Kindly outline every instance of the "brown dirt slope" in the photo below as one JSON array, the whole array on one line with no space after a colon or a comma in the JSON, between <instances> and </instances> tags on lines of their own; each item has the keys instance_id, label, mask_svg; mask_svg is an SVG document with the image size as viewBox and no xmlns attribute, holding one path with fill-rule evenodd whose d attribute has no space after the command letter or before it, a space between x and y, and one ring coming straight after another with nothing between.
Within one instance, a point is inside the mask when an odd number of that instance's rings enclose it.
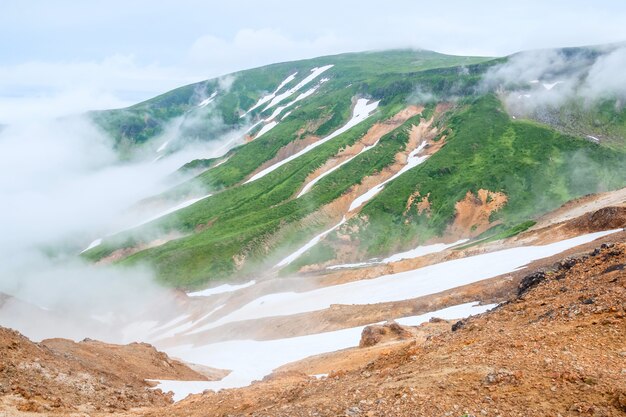
<instances>
[{"instance_id":1,"label":"brown dirt slope","mask_svg":"<svg viewBox=\"0 0 626 417\"><path fill-rule=\"evenodd\" d=\"M147 415L198 416L246 415L263 416L461 416L466 414L480 416L623 416L626 410L626 243L605 244L593 251L575 258L566 258L523 279L516 295L492 311L454 325L453 329L409 342L403 342L356 370L334 372L322 380L291 374L286 378L274 377L246 388L193 396L164 410L151 412Z\"/></svg>"},{"instance_id":2,"label":"brown dirt slope","mask_svg":"<svg viewBox=\"0 0 626 417\"><path fill-rule=\"evenodd\" d=\"M0 411L12 411L11 415L22 412L34 412L67 414L72 411L94 412L99 410L112 412L139 406L164 406L172 401L170 397L153 389L144 379L178 379L199 380L208 379L203 375L194 371L179 361L173 360L150 345L135 343L123 346L107 344L90 340L77 343L64 339L51 339L38 343L32 342L16 331L0 327Z\"/></svg>"}]
</instances>

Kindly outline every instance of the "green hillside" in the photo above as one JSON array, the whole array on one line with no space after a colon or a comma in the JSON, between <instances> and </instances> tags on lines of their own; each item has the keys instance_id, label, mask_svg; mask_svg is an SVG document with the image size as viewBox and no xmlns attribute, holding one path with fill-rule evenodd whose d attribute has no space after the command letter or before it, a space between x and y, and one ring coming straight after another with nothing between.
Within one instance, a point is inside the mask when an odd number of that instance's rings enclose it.
<instances>
[{"instance_id":1,"label":"green hillside","mask_svg":"<svg viewBox=\"0 0 626 417\"><path fill-rule=\"evenodd\" d=\"M493 67L507 60L449 56L427 51L395 51L348 54L273 65L232 74L227 90L223 78L186 86L126 109L92 114L95 119L115 137L122 153L131 153L148 145L175 118L194 118L194 125L180 131L196 140L209 141L228 131L244 128L261 119L269 117L276 107L264 110L262 105L244 117L239 117L291 74L298 73L281 91L296 85L316 67L335 65L296 94L316 85L317 91L281 113L292 112L261 137L234 148L220 159L191 161L184 169L198 171L198 175L155 199L183 200L203 190L214 195L145 225L104 239L103 243L83 255L94 261L125 250L118 262L125 265L145 263L154 268L160 280L169 285L190 288L203 287L208 281L250 276L272 269L279 260L337 222L322 210L356 188L364 180L396 165L398 156L413 150L407 148L411 127L432 118L443 146L429 159L390 182L353 217L281 272L293 272L306 265L333 261L347 243L354 261L392 253L446 234L455 217L455 205L469 193L483 189L506 196L506 204L490 215L495 237L528 227L529 221L571 199L593 192L626 186L626 164L623 111L607 100L587 108L568 103L573 122L563 123L512 119L500 99L500 92L485 90L482 80ZM358 142L373 125L386 121L410 105L424 105L424 110L381 137L377 145L327 175L302 197L295 198L309 175L346 148ZM376 112L352 128L255 181L245 183L250 176L291 149L300 149L312 140L329 135L351 119L353 103L358 97L380 102ZM415 192L429 196L430 210L421 213L408 203ZM585 137L589 124L610 133L610 140L598 143ZM174 230L184 236L152 248L150 243ZM214 102L200 109L197 103L217 91ZM446 105L435 111L437 104Z\"/></svg>"}]
</instances>

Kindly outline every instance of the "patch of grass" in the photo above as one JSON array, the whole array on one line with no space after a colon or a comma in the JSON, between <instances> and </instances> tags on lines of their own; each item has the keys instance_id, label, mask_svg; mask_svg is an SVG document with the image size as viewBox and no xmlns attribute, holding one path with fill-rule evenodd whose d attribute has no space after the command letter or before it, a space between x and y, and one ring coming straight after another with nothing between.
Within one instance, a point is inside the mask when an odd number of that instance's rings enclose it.
<instances>
[{"instance_id":1,"label":"patch of grass","mask_svg":"<svg viewBox=\"0 0 626 417\"><path fill-rule=\"evenodd\" d=\"M496 231L501 229L501 227L493 227L476 238L473 242L454 248L456 250L460 250L475 246L479 244L487 243L512 237L517 235L525 231L534 226L537 222L529 220L507 229L504 225L499 225L506 230Z\"/></svg>"}]
</instances>

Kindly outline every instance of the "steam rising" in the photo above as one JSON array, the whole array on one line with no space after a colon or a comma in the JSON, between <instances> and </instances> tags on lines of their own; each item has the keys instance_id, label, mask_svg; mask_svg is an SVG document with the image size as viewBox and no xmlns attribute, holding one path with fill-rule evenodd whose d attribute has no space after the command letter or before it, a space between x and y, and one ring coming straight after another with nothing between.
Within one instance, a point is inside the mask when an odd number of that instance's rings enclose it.
<instances>
[{"instance_id":1,"label":"steam rising","mask_svg":"<svg viewBox=\"0 0 626 417\"><path fill-rule=\"evenodd\" d=\"M513 56L504 64L494 67L486 74L482 88L489 90L499 90L510 112L514 114L525 116L551 108L557 108L573 100L583 100L585 106L591 105L602 99L615 99L619 102L626 97L626 74L623 70L626 65L626 47L621 46L602 49L552 50L542 50L519 53Z\"/></svg>"},{"instance_id":2,"label":"steam rising","mask_svg":"<svg viewBox=\"0 0 626 417\"><path fill-rule=\"evenodd\" d=\"M154 163L152 157L139 162L122 163L113 149L113 140L83 117L72 117L61 119L33 119L21 124L8 126L0 131L0 228L0 248L3 260L0 264L0 294L0 312L0 325L17 328L31 338L64 337L76 339L91 337L113 342L127 342L138 339L141 335L125 333L121 325L147 317L162 317L177 308L171 293L155 283L152 271L145 269L96 266L83 261L77 255L91 240L120 229L119 217L138 201L166 190L171 183L171 174L184 164L194 159L224 154L236 141L237 132L225 137L216 136L211 144L201 143L166 155ZM133 223L154 213L132 210L136 218L126 220ZM166 130L174 139L179 132L171 127ZM197 116L197 123L208 120L203 116ZM159 311L149 311L157 305Z\"/></svg>"}]
</instances>

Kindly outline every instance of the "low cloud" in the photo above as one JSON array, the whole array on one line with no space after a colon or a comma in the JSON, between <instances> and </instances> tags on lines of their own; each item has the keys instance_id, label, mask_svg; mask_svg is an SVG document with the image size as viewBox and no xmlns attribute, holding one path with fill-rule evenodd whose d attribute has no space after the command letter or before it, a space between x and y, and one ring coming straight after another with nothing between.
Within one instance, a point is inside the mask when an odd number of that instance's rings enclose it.
<instances>
[{"instance_id":1,"label":"low cloud","mask_svg":"<svg viewBox=\"0 0 626 417\"><path fill-rule=\"evenodd\" d=\"M0 65L0 123L10 123L23 122L33 117L38 118L42 115L56 117L86 110L124 107L155 95L194 81L200 81L203 77L190 75L192 71L186 71L171 67L165 67L155 64L139 64L133 55L114 55L99 61L61 61L53 62L31 61L14 65Z\"/></svg>"},{"instance_id":2,"label":"low cloud","mask_svg":"<svg viewBox=\"0 0 626 417\"><path fill-rule=\"evenodd\" d=\"M226 73L247 68L252 65L259 66L284 61L308 58L335 53L342 50L342 45L346 48L350 47L346 42L332 34L323 35L307 39L296 40L279 30L268 28L260 29L241 29L230 39L220 37L208 34L197 39L192 45L188 54L189 61L196 65L204 64L209 66L218 73Z\"/></svg>"},{"instance_id":3,"label":"low cloud","mask_svg":"<svg viewBox=\"0 0 626 417\"><path fill-rule=\"evenodd\" d=\"M623 70L626 65L626 46L603 49L571 51L566 53L560 50L543 50L520 53L513 56L505 63L491 69L485 76L481 88L487 91L499 91L509 110L515 115L528 115L548 109L555 109L573 100L582 99L587 106L603 99L616 99L621 102L626 96L626 76Z\"/></svg>"},{"instance_id":4,"label":"low cloud","mask_svg":"<svg viewBox=\"0 0 626 417\"><path fill-rule=\"evenodd\" d=\"M125 334L118 330L129 323L162 318L178 308L170 292L158 285L150 269L94 265L81 260L77 255L90 241L121 229L120 217L124 219L126 227L161 211L163 207L150 207L128 211L138 201L166 190L172 183L171 174L184 164L195 158L216 156L225 153L238 138L229 135L210 143L201 142L167 155L155 162L156 153L142 161L122 162L114 150L112 139L84 117L66 117L56 120L48 114L40 119L32 113L30 119L24 115L20 119L25 121L7 126L0 131L0 221L0 249L3 261L0 265L0 292L11 297L7 300L0 294L0 325L14 327L35 339L54 336L78 339L92 337L114 342L127 342L142 338L141 334ZM77 109L81 103L72 103ZM158 309L147 314L156 305Z\"/></svg>"}]
</instances>

